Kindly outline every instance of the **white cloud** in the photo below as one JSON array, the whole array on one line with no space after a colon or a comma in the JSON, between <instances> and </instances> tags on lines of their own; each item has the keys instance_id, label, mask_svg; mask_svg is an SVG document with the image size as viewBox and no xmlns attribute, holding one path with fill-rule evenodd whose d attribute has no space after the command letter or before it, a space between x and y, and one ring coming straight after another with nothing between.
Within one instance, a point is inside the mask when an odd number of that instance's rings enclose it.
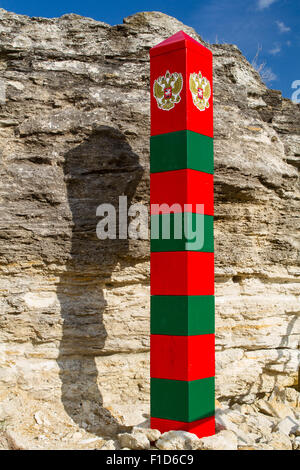
<instances>
[{"instance_id":1,"label":"white cloud","mask_svg":"<svg viewBox=\"0 0 300 470\"><path fill-rule=\"evenodd\" d=\"M258 5L257 5L259 10L263 10L263 9L267 8L277 1L278 0L258 0Z\"/></svg>"},{"instance_id":2,"label":"white cloud","mask_svg":"<svg viewBox=\"0 0 300 470\"><path fill-rule=\"evenodd\" d=\"M275 44L277 45L274 45L273 49L272 49L268 52L273 55L276 55L281 52L281 46L279 44Z\"/></svg>"},{"instance_id":3,"label":"white cloud","mask_svg":"<svg viewBox=\"0 0 300 470\"><path fill-rule=\"evenodd\" d=\"M291 31L291 28L287 26L282 22L280 21L276 21L277 26L278 26L280 34L281 33L285 33Z\"/></svg>"}]
</instances>

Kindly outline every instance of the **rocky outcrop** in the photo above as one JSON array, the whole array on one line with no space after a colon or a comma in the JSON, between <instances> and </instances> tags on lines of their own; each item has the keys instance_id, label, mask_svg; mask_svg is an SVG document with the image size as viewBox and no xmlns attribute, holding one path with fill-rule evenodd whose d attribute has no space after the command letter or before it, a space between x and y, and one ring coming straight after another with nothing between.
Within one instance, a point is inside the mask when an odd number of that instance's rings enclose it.
<instances>
[{"instance_id":1,"label":"rocky outcrop","mask_svg":"<svg viewBox=\"0 0 300 470\"><path fill-rule=\"evenodd\" d=\"M13 428L15 423L29 435L40 435L40 425L61 443L72 429L75 434L87 431L102 435L125 431L128 426L142 423L149 412L149 243L145 240L100 241L96 236L96 207L103 202L117 202L119 195L127 195L129 202L149 203L149 48L181 29L203 43L192 29L161 13L140 13L125 19L122 25L113 26L71 14L56 19L30 18L0 10L0 72L1 76L0 131L1 212L0 225L0 421ZM255 396L271 392L275 386L296 386L299 364L299 195L300 107L265 86L258 75L234 45L210 45L214 55L216 314L217 397L220 402L252 402ZM39 425L33 416L41 410L47 422Z\"/></svg>"}]
</instances>

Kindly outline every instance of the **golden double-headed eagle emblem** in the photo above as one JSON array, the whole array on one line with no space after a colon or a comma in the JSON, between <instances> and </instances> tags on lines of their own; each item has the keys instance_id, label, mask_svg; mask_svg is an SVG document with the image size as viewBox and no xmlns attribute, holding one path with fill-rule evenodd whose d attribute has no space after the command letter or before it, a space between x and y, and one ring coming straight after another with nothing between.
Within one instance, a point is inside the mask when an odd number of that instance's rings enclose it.
<instances>
[{"instance_id":1,"label":"golden double-headed eagle emblem","mask_svg":"<svg viewBox=\"0 0 300 470\"><path fill-rule=\"evenodd\" d=\"M174 108L176 103L179 103L181 100L180 94L183 87L183 78L181 73L175 72L171 74L168 70L165 75L160 77L154 81L153 90L154 97L156 98L158 108L168 111Z\"/></svg>"},{"instance_id":2,"label":"golden double-headed eagle emblem","mask_svg":"<svg viewBox=\"0 0 300 470\"><path fill-rule=\"evenodd\" d=\"M203 111L207 108L209 108L209 99L211 95L211 88L210 83L207 78L203 77L200 71L197 73L191 73L189 82L190 90L192 94L193 100L194 105L201 111Z\"/></svg>"},{"instance_id":3,"label":"golden double-headed eagle emblem","mask_svg":"<svg viewBox=\"0 0 300 470\"><path fill-rule=\"evenodd\" d=\"M156 99L158 108L168 111L174 108L176 104L181 101L180 93L181 93L183 86L183 77L181 73L175 72L171 74L168 70L164 76L160 76L154 81L153 88L153 94ZM205 77L200 72L196 73L190 73L189 86L193 99L193 103L201 112L210 107L209 100L211 96L211 88L209 80Z\"/></svg>"},{"instance_id":4,"label":"golden double-headed eagle emblem","mask_svg":"<svg viewBox=\"0 0 300 470\"><path fill-rule=\"evenodd\" d=\"M175 105L181 101L180 93L183 87L183 79L182 74L177 72L171 73L167 70L166 74L154 80L153 89L153 94L157 102L157 106L165 111L169 111L175 107ZM202 76L201 72L195 73L196 72L190 74L190 81L189 83L194 105L201 111L205 111L205 109L209 108L209 99L211 96L211 89L209 80L205 77Z\"/></svg>"}]
</instances>

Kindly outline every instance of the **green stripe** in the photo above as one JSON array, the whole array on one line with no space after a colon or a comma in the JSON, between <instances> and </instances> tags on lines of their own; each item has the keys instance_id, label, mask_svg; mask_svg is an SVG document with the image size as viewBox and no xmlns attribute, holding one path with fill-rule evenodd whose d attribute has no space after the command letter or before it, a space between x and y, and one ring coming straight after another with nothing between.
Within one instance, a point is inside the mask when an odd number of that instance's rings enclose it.
<instances>
[{"instance_id":1,"label":"green stripe","mask_svg":"<svg viewBox=\"0 0 300 470\"><path fill-rule=\"evenodd\" d=\"M185 130L181 131L168 133L150 137L150 172L152 173L175 170L182 169L193 169L208 173L213 174L214 170L213 151L213 138L196 133L192 131Z\"/></svg>"},{"instance_id":2,"label":"green stripe","mask_svg":"<svg viewBox=\"0 0 300 470\"><path fill-rule=\"evenodd\" d=\"M189 251L214 252L213 223L213 216L186 212L185 213L169 214L157 214L151 216L151 252L176 251Z\"/></svg>"},{"instance_id":3,"label":"green stripe","mask_svg":"<svg viewBox=\"0 0 300 470\"><path fill-rule=\"evenodd\" d=\"M151 296L151 334L174 335L183 335L181 336L208 334L213 334L215 330L215 301L214 296L169 296Z\"/></svg>"},{"instance_id":4,"label":"green stripe","mask_svg":"<svg viewBox=\"0 0 300 470\"><path fill-rule=\"evenodd\" d=\"M214 385L214 377L207 378L193 381L183 381L163 379L151 378L151 417L170 419L187 422L191 422L214 415L215 398Z\"/></svg>"}]
</instances>

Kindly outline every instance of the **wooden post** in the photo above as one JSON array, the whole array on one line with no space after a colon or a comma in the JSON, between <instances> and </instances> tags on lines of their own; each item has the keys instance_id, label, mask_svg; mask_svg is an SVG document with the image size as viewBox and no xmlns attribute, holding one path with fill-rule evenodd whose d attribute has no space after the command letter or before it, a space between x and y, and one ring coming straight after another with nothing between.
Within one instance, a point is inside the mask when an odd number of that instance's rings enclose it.
<instances>
[{"instance_id":1,"label":"wooden post","mask_svg":"<svg viewBox=\"0 0 300 470\"><path fill-rule=\"evenodd\" d=\"M213 237L213 101L212 78L212 52L181 31L150 49L151 137L150 141L151 153L151 312L151 427L164 432L170 430L184 430L195 433L199 437L215 434L214 405L215 401L214 392L215 359L214 344L214 260ZM202 227L202 244L191 242L192 229ZM170 210L161 204L173 206ZM167 228L170 222L170 235Z\"/></svg>"}]
</instances>

